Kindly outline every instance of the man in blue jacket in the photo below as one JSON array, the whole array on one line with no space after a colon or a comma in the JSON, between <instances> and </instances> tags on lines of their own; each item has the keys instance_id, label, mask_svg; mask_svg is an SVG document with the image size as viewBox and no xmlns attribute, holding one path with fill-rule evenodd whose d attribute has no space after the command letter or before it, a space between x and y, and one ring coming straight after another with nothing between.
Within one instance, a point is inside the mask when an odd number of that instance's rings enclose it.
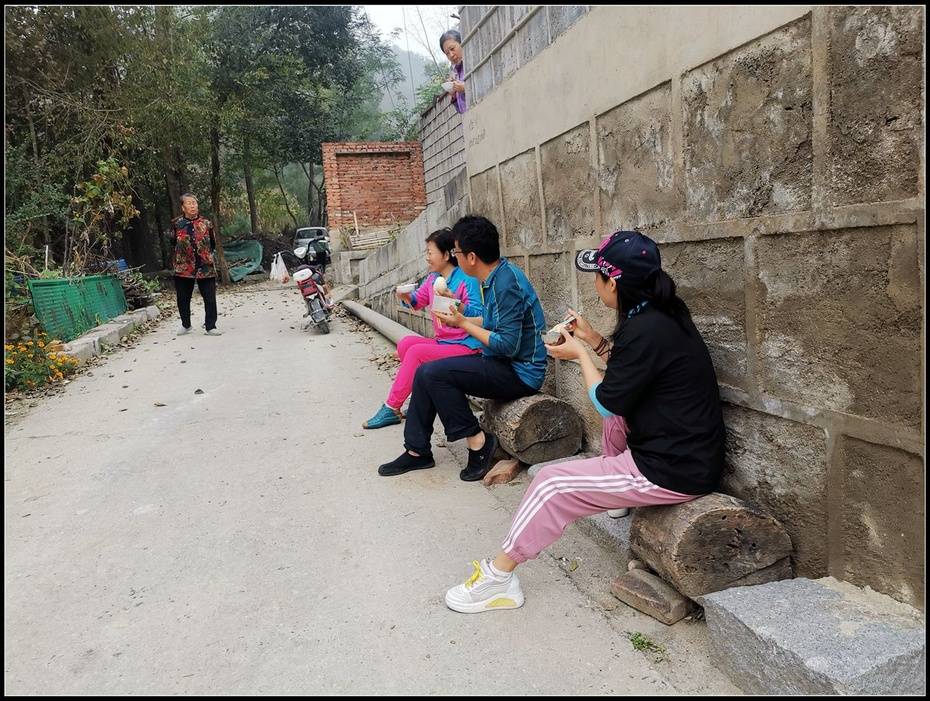
<instances>
[{"instance_id":1,"label":"man in blue jacket","mask_svg":"<svg viewBox=\"0 0 930 701\"><path fill-rule=\"evenodd\" d=\"M379 467L379 475L390 476L435 466L430 441L435 418L438 412L449 441L466 439L469 451L468 465L459 473L463 481L480 481L488 471L498 442L493 434L483 432L469 407L467 395L505 401L535 394L543 384L547 361L547 352L541 335L545 329L544 315L536 292L522 270L500 257L499 237L496 226L484 217L467 216L460 219L453 228L456 244L455 254L462 271L480 280L484 311L481 319L464 317L457 309L449 314L436 314L443 324L463 329L483 344L482 354L440 360L424 364L416 372L405 427L405 452L395 460Z\"/></svg>"}]
</instances>

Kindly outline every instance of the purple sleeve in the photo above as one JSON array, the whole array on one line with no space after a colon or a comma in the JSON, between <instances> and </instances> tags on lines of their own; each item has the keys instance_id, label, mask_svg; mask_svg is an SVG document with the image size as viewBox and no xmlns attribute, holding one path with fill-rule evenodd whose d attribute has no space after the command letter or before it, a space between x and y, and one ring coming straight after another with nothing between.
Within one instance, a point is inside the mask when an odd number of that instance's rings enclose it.
<instances>
[{"instance_id":1,"label":"purple sleeve","mask_svg":"<svg viewBox=\"0 0 930 701\"><path fill-rule=\"evenodd\" d=\"M467 108L465 93L455 93L455 101L456 111L460 114L466 112ZM459 63L455 68L456 73L458 77L458 80L464 82L464 72L463 63Z\"/></svg>"}]
</instances>

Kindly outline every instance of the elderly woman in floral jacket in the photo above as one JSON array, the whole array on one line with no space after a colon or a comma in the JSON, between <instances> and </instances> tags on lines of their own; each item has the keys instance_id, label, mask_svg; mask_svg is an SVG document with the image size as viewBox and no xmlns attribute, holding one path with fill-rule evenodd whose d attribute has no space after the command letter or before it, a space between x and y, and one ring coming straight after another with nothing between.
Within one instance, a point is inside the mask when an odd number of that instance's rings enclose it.
<instances>
[{"instance_id":1,"label":"elderly woman in floral jacket","mask_svg":"<svg viewBox=\"0 0 930 701\"><path fill-rule=\"evenodd\" d=\"M175 250L174 267L177 302L182 324L179 334L189 333L191 329L191 302L195 282L204 301L205 313L205 333L214 337L222 334L215 328L217 320L215 250L215 234L213 224L199 215L199 208L197 198L188 192L181 196L181 206L183 214L172 222L175 239Z\"/></svg>"}]
</instances>

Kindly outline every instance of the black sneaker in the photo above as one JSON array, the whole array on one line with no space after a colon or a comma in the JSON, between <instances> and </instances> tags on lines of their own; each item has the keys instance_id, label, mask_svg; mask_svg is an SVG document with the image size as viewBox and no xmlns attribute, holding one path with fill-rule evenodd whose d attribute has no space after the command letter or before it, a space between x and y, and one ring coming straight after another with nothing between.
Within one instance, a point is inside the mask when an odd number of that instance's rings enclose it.
<instances>
[{"instance_id":1,"label":"black sneaker","mask_svg":"<svg viewBox=\"0 0 930 701\"><path fill-rule=\"evenodd\" d=\"M378 470L378 474L382 476L393 476L403 474L409 471L414 470L431 468L435 466L435 462L431 453L421 456L412 456L405 450L403 454L393 461L379 466Z\"/></svg>"},{"instance_id":2,"label":"black sneaker","mask_svg":"<svg viewBox=\"0 0 930 701\"><path fill-rule=\"evenodd\" d=\"M464 481L477 481L482 479L492 467L492 460L498 446L498 440L494 435L486 431L485 436L486 440L484 445L481 449L476 451L469 449L468 452L469 455L467 467L460 472L460 479Z\"/></svg>"}]
</instances>

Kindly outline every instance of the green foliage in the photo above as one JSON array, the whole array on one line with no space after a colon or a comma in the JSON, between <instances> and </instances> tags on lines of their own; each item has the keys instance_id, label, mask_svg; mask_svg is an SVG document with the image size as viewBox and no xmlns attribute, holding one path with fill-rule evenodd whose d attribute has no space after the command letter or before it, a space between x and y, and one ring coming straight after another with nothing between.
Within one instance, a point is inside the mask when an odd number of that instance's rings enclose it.
<instances>
[{"instance_id":1,"label":"green foliage","mask_svg":"<svg viewBox=\"0 0 930 701\"><path fill-rule=\"evenodd\" d=\"M164 229L182 189L198 193L203 213L212 216L211 132L219 132L221 198L237 204L221 216L222 234L248 231L248 208L242 176L248 165L256 177L259 220L272 229L293 225L276 181L265 176L277 167L288 204L298 221L321 218L324 201L319 164L312 185L299 164L321 163L320 144L325 141L408 136L414 121L406 120L402 132L377 110L382 90L397 83L398 71L391 52L375 34L359 6L102 6L12 6L5 8L6 94L6 194L5 223L7 251L33 268L41 270L47 243L52 261L67 261L69 272L78 271L97 255L103 256L125 233L127 253L141 251L158 238L151 228Z\"/></svg>"},{"instance_id":2,"label":"green foliage","mask_svg":"<svg viewBox=\"0 0 930 701\"><path fill-rule=\"evenodd\" d=\"M656 661L660 661L666 657L667 651L665 647L652 641L645 634L638 632L628 632L627 636L635 650L653 655Z\"/></svg>"},{"instance_id":3,"label":"green foliage","mask_svg":"<svg viewBox=\"0 0 930 701\"><path fill-rule=\"evenodd\" d=\"M82 269L81 264L98 248L102 257L107 257L112 241L119 238L132 219L140 214L134 206L130 192L129 169L112 157L97 162L97 171L86 181L78 183L75 187L76 194L71 198L73 221L79 226L79 234L75 236L71 254L74 265L78 270Z\"/></svg>"}]
</instances>

